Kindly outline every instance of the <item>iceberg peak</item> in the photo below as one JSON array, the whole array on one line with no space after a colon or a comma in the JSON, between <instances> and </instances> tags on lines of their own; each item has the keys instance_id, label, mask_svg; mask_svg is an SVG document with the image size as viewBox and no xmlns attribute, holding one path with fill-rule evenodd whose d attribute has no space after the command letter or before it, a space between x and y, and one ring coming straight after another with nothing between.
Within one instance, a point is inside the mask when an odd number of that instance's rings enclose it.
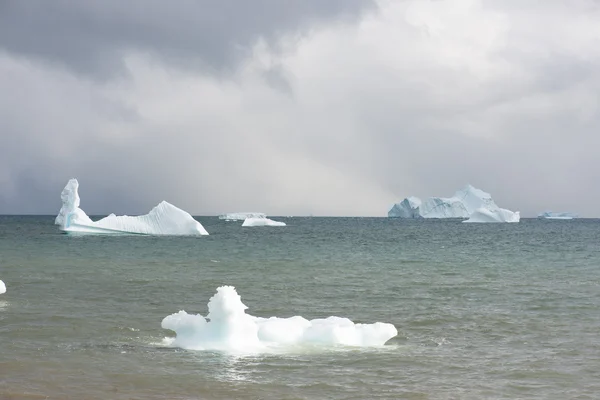
<instances>
[{"instance_id":1,"label":"iceberg peak","mask_svg":"<svg viewBox=\"0 0 600 400\"><path fill-rule=\"evenodd\" d=\"M55 224L59 226L62 231L69 233L108 234L134 234L157 235L209 235L203 226L188 213L163 200L147 214L138 216L118 216L113 213L97 221L92 221L86 213L80 208L80 199L78 193L79 185L77 179L70 179L61 194L62 206L55 220Z\"/></svg>"}]
</instances>

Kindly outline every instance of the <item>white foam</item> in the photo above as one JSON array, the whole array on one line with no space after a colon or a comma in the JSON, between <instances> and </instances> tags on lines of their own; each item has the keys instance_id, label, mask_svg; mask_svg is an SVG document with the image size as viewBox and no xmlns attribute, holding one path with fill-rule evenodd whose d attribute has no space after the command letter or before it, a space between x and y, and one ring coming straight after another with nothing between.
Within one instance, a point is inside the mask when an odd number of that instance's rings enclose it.
<instances>
[{"instance_id":1,"label":"white foam","mask_svg":"<svg viewBox=\"0 0 600 400\"><path fill-rule=\"evenodd\" d=\"M246 218L241 226L246 227L252 227L269 226L276 227L281 226L285 226L287 225L283 222L275 221L268 218Z\"/></svg>"},{"instance_id":2,"label":"white foam","mask_svg":"<svg viewBox=\"0 0 600 400\"><path fill-rule=\"evenodd\" d=\"M6 293L6 287L5 283L1 280L0 281L0 294L2 294Z\"/></svg>"},{"instance_id":3,"label":"white foam","mask_svg":"<svg viewBox=\"0 0 600 400\"><path fill-rule=\"evenodd\" d=\"M62 231L74 233L109 234L134 234L157 235L209 235L203 226L188 213L165 201L158 204L148 214L139 216L118 216L112 214L97 221L92 221L80 207L80 199L78 193L78 183L77 179L70 179L61 194L62 207L54 223L58 225Z\"/></svg>"},{"instance_id":4,"label":"white foam","mask_svg":"<svg viewBox=\"0 0 600 400\"><path fill-rule=\"evenodd\" d=\"M363 347L383 346L387 341L397 335L397 330L392 324L379 322L372 324L356 324L347 318L331 317L320 319L308 320L300 316L285 318L272 317L268 318L256 317L245 313L246 307L233 286L222 286L217 289L217 293L209 300L208 307L209 312L207 316L189 314L183 311L165 317L161 324L162 328L173 330L177 337L164 339L168 345L194 350L216 350L235 353L240 352L249 353L267 351L293 345L315 345L328 347L341 345Z\"/></svg>"},{"instance_id":5,"label":"white foam","mask_svg":"<svg viewBox=\"0 0 600 400\"><path fill-rule=\"evenodd\" d=\"M219 219L225 220L228 221L236 221L240 220L242 221L248 218L266 218L266 214L259 212L239 212L235 213L228 213L220 215L219 214Z\"/></svg>"}]
</instances>

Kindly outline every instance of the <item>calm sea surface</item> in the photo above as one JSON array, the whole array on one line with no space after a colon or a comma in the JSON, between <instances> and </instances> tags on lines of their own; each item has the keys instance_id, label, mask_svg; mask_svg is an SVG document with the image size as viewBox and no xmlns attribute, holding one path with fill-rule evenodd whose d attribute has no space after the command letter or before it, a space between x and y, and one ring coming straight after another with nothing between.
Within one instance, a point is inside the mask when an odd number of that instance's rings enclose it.
<instances>
[{"instance_id":1,"label":"calm sea surface","mask_svg":"<svg viewBox=\"0 0 600 400\"><path fill-rule=\"evenodd\" d=\"M458 221L408 221L380 218L275 218L289 224L282 228L241 228L241 222L225 222L213 217L197 217L212 235L206 237L78 236L61 235L53 224L54 217L0 217L0 277L6 284L8 292L0 296L0 399L596 399L600 398L600 220L549 221L525 220L518 224L463 224ZM164 346L162 339L175 333L161 329L161 319L180 310L206 315L208 300L220 285L234 285L252 315L287 317L297 315L310 319L335 315L363 323L390 322L400 333L383 348L328 348L239 357L217 352L183 350Z\"/></svg>"}]
</instances>

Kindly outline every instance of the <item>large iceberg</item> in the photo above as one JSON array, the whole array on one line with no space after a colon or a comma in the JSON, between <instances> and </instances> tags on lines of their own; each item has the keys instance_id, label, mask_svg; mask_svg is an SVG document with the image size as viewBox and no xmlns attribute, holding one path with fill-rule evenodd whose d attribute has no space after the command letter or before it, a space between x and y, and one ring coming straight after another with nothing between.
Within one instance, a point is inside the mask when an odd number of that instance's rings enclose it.
<instances>
[{"instance_id":1,"label":"large iceberg","mask_svg":"<svg viewBox=\"0 0 600 400\"><path fill-rule=\"evenodd\" d=\"M483 213L487 222L492 222L491 219L495 222L518 222L519 218L519 213L512 213L511 211L502 209L497 206L493 200L490 194L474 187L468 184L466 187L458 191L451 197L446 198L442 197L430 197L423 201L416 197L410 197L406 198L401 202L394 205L388 213L388 217L420 219L423 218L460 218L465 219L470 218L476 211L479 215L480 210L488 210ZM510 217L506 212L514 214Z\"/></svg>"},{"instance_id":2,"label":"large iceberg","mask_svg":"<svg viewBox=\"0 0 600 400\"><path fill-rule=\"evenodd\" d=\"M538 215L538 218L547 219L566 220L570 220L578 217L577 215L572 213L566 212L555 212L547 211Z\"/></svg>"},{"instance_id":3,"label":"large iceberg","mask_svg":"<svg viewBox=\"0 0 600 400\"><path fill-rule=\"evenodd\" d=\"M0 294L2 294L6 293L6 288L5 284L1 279L0 282Z\"/></svg>"},{"instance_id":4,"label":"large iceberg","mask_svg":"<svg viewBox=\"0 0 600 400\"><path fill-rule=\"evenodd\" d=\"M271 220L271 219L265 217L263 218L246 218L241 226L246 227L251 227L270 226L277 227L281 226L285 226L287 225L283 222Z\"/></svg>"},{"instance_id":5,"label":"large iceberg","mask_svg":"<svg viewBox=\"0 0 600 400\"><path fill-rule=\"evenodd\" d=\"M214 350L238 353L252 353L284 348L288 346L314 345L321 346L334 346L339 345L363 347L382 346L390 339L396 336L398 332L394 325L388 323L356 324L347 318L331 317L320 319L308 320L300 316L285 318L272 317L267 319L246 314L247 306L243 304L241 298L233 286L222 286L217 289L217 293L209 299L207 316L189 314L183 311L165 317L161 324L162 328L176 332L176 338L164 338L167 345L195 350Z\"/></svg>"},{"instance_id":6,"label":"large iceberg","mask_svg":"<svg viewBox=\"0 0 600 400\"><path fill-rule=\"evenodd\" d=\"M80 203L78 192L78 183L77 179L70 179L61 194L62 207L54 223L59 226L61 230L70 233L113 234L174 235L209 235L203 226L188 213L165 201L154 207L148 214L139 216L118 216L112 214L97 221L92 221L84 211L79 207Z\"/></svg>"},{"instance_id":7,"label":"large iceberg","mask_svg":"<svg viewBox=\"0 0 600 400\"><path fill-rule=\"evenodd\" d=\"M265 213L255 212L237 212L235 213L227 213L219 215L218 219L229 221L242 221L248 218L266 218L266 214Z\"/></svg>"}]
</instances>

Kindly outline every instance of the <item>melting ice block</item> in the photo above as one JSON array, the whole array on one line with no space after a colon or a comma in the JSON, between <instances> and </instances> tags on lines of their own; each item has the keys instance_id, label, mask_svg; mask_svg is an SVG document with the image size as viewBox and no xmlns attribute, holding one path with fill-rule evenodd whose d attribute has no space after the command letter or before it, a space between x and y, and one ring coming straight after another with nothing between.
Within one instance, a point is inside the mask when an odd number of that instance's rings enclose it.
<instances>
[{"instance_id":1,"label":"melting ice block","mask_svg":"<svg viewBox=\"0 0 600 400\"><path fill-rule=\"evenodd\" d=\"M148 214L139 216L118 216L112 214L97 221L92 221L80 207L80 199L78 193L78 183L77 179L71 179L61 193L62 207L55 221L62 231L73 233L114 234L175 235L209 235L201 224L186 212L165 201L154 207Z\"/></svg>"},{"instance_id":2,"label":"melting ice block","mask_svg":"<svg viewBox=\"0 0 600 400\"><path fill-rule=\"evenodd\" d=\"M220 215L219 214L219 219L220 219L228 221L236 221L240 220L242 221L248 218L266 218L266 214L258 212L239 212L235 213L228 213Z\"/></svg>"},{"instance_id":3,"label":"melting ice block","mask_svg":"<svg viewBox=\"0 0 600 400\"><path fill-rule=\"evenodd\" d=\"M0 282L0 294L2 294L6 293L6 288L5 284L1 279Z\"/></svg>"},{"instance_id":4,"label":"melting ice block","mask_svg":"<svg viewBox=\"0 0 600 400\"><path fill-rule=\"evenodd\" d=\"M520 221L520 212L513 212L509 210L498 208L492 210L485 208L480 208L474 211L468 220L462 222L469 223L516 223Z\"/></svg>"},{"instance_id":5,"label":"melting ice block","mask_svg":"<svg viewBox=\"0 0 600 400\"><path fill-rule=\"evenodd\" d=\"M397 330L392 324L379 322L372 324L356 324L346 318L332 317L321 319L308 320L300 316L285 318L261 318L246 314L246 307L233 286L222 286L217 289L217 293L208 301L208 316L192 315L182 311L165 317L161 324L162 328L176 332L176 338L165 338L168 345L195 350L216 350L230 352L259 352L283 346L311 344L325 346L343 345L364 347L384 345L387 341L397 335Z\"/></svg>"},{"instance_id":6,"label":"melting ice block","mask_svg":"<svg viewBox=\"0 0 600 400\"><path fill-rule=\"evenodd\" d=\"M483 209L488 211L497 216L490 218L495 220L498 215L503 216L505 210L499 208L493 200L490 194L474 187L468 184L466 187L458 191L451 197L446 198L440 197L430 197L423 201L415 197L408 197L401 202L394 205L387 214L390 217L420 219L421 218L469 218L476 212ZM493 221L496 222L509 222L507 221Z\"/></svg>"},{"instance_id":7,"label":"melting ice block","mask_svg":"<svg viewBox=\"0 0 600 400\"><path fill-rule=\"evenodd\" d=\"M246 218L241 226L245 227L249 227L270 226L285 226L287 225L283 222L276 221L266 218Z\"/></svg>"},{"instance_id":8,"label":"melting ice block","mask_svg":"<svg viewBox=\"0 0 600 400\"><path fill-rule=\"evenodd\" d=\"M566 220L570 220L578 217L577 216L577 215L572 213L566 212L556 212L546 211L537 216L539 217L537 218L548 219Z\"/></svg>"}]
</instances>

